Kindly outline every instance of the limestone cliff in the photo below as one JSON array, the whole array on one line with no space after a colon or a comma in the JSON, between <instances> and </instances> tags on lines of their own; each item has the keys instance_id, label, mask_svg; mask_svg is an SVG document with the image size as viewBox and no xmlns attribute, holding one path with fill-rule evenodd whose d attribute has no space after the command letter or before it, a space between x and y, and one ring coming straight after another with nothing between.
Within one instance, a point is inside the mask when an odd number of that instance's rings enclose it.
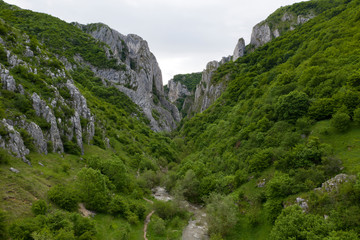
<instances>
[{"instance_id":1,"label":"limestone cliff","mask_svg":"<svg viewBox=\"0 0 360 240\"><path fill-rule=\"evenodd\" d=\"M168 97L170 102L173 103L181 97L185 97L191 95L191 94L185 85L180 82L175 82L172 78L168 83Z\"/></svg>"},{"instance_id":2,"label":"limestone cliff","mask_svg":"<svg viewBox=\"0 0 360 240\"><path fill-rule=\"evenodd\" d=\"M12 52L12 43L2 40L0 46L6 54L6 59L1 59L5 64L0 63L0 74L2 90L6 92L0 93L0 96L7 92L20 101L15 106L23 110L24 115L17 115L7 114L10 118L5 118L0 120L0 127L1 131L0 140L0 147L6 149L15 156L20 158L29 165L30 163L26 156L30 151L27 145L33 145L35 151L46 154L50 151L60 153L64 153L64 145L76 139L74 144L78 146L81 152L83 152L83 142L90 142L94 135L95 123L95 119L87 105L86 100L64 69L51 67L43 63L50 59L46 52L39 48L37 48L35 53L27 46L22 54ZM26 77L23 81L27 86L25 89L19 81L22 78L13 78L17 74ZM33 86L26 81L39 81L35 84L43 84L43 89ZM24 33L25 42L18 39L19 44L28 44L30 43L26 40L30 38ZM81 125L81 118L87 121L87 125ZM44 78L47 78L51 84L45 83ZM46 92L52 94L46 96ZM68 95L63 93L68 91ZM41 71L42 75L37 74ZM12 108L6 111L12 111ZM65 99L62 94L66 95ZM27 116L31 116L30 120ZM82 139L84 135L86 139ZM67 110L65 114L64 109Z\"/></svg>"},{"instance_id":3,"label":"limestone cliff","mask_svg":"<svg viewBox=\"0 0 360 240\"><path fill-rule=\"evenodd\" d=\"M162 78L162 74L156 59L154 55L150 52L147 42L137 35L131 34L126 36L103 24L95 24L83 25L77 24L81 29L100 41L105 43L110 47L109 51L109 55L117 59L118 64L122 65L123 69L118 70L114 69L105 69L91 68L95 74L114 86L127 95L138 105L139 105L150 122L152 129L156 131L170 131L176 127L176 123L180 121L180 117L178 109L172 104L165 99ZM153 116L154 111L159 113L158 117Z\"/></svg>"},{"instance_id":4,"label":"limestone cliff","mask_svg":"<svg viewBox=\"0 0 360 240\"><path fill-rule=\"evenodd\" d=\"M226 82L214 83L211 81L213 74L218 68L221 65L231 60L231 56L228 57L224 57L220 62L216 61L212 61L207 64L206 69L202 73L202 78L200 82L196 88L194 101L193 105L191 109L193 113L201 112L205 111L221 94L226 88Z\"/></svg>"},{"instance_id":5,"label":"limestone cliff","mask_svg":"<svg viewBox=\"0 0 360 240\"><path fill-rule=\"evenodd\" d=\"M278 11L271 15L265 20L261 22L254 26L252 31L250 44L255 48L257 48L265 44L289 31L293 30L297 27L305 23L311 19L315 17L315 13L311 8L307 9L306 14L297 15L296 13L291 11L288 7L284 7L279 9Z\"/></svg>"}]
</instances>

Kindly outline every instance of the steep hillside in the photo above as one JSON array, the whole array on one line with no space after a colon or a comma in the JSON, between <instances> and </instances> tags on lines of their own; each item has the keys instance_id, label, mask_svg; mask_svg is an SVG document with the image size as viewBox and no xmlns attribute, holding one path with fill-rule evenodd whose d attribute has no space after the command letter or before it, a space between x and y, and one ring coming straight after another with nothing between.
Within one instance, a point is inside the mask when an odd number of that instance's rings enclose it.
<instances>
[{"instance_id":1,"label":"steep hillside","mask_svg":"<svg viewBox=\"0 0 360 240\"><path fill-rule=\"evenodd\" d=\"M332 1L330 6L327 1L311 1L308 5L316 4L325 5L321 14L292 31L286 33L234 62L229 62L222 65L214 72L210 82L215 84L227 82L227 88L214 104L202 113L185 122L180 135L184 138L183 148L188 154L174 173L179 184L167 186L175 191L182 189L184 197L194 202L202 202L209 196L210 211L215 211L213 218L221 214L211 203L215 193L226 195L230 194L239 209L238 221L234 221L223 227L221 234L231 239L266 239L275 221L275 226L270 236L271 239L287 239L291 237L309 239L312 233L324 239L332 230L331 236L346 239L356 238L359 233L356 222L360 219L351 214L351 223L346 220L349 208L358 213L360 207L357 200L359 193L358 185L350 186L341 182L359 182L354 175L359 171L360 162L354 159L352 152L358 152L357 137L350 132L358 131L360 95L358 86L359 72L359 1ZM309 214L304 214L296 208L282 210L284 206L299 205ZM218 227L221 221L220 217L209 230L215 233L221 231ZM294 223L291 219L300 219L296 226L301 229L291 232ZM290 7L295 11L300 11L303 5L297 4ZM341 172L347 174L338 176L327 183L323 183ZM230 224L238 224L229 232ZM337 191L326 186L333 184ZM314 222L318 223L317 228L311 228ZM336 142L336 136L343 136ZM312 190L321 187L317 192Z\"/></svg>"},{"instance_id":2,"label":"steep hillside","mask_svg":"<svg viewBox=\"0 0 360 240\"><path fill-rule=\"evenodd\" d=\"M141 107L145 115L150 121L153 130L157 131L164 130L169 131L176 128L176 123L180 121L180 116L177 108L165 99L161 71L155 57L150 51L147 42L137 35L132 34L125 36L103 24L96 24L82 25L76 24L84 31L109 46L114 58L117 59L118 64L124 64L126 69L116 70L118 69L100 69L92 68L95 74L103 79L107 80L111 83L118 89L130 97L135 103Z\"/></svg>"},{"instance_id":3,"label":"steep hillside","mask_svg":"<svg viewBox=\"0 0 360 240\"><path fill-rule=\"evenodd\" d=\"M196 86L200 81L202 74L200 73L192 73L190 74L179 74L174 76L168 83L165 87L165 92L170 102L174 103L181 113L183 118L190 114L191 108L193 104L194 100L194 94Z\"/></svg>"},{"instance_id":4,"label":"steep hillside","mask_svg":"<svg viewBox=\"0 0 360 240\"><path fill-rule=\"evenodd\" d=\"M200 113L207 109L210 105L214 103L218 97L222 94L226 87L228 81L224 79L220 82L211 81L214 72L223 64L231 60L235 61L243 56L252 52L257 48L290 31L292 31L324 11L338 5L340 1L310 1L306 2L302 2L289 6L281 7L267 18L267 19L255 25L253 28L251 36L250 43L246 46L244 39L241 37L236 45L232 56L224 57L220 62L212 61L207 64L206 68L203 72L203 76L201 81L197 87L195 93L194 103L192 104L191 111L195 113Z\"/></svg>"},{"instance_id":5,"label":"steep hillside","mask_svg":"<svg viewBox=\"0 0 360 240\"><path fill-rule=\"evenodd\" d=\"M210 239L334 239L357 240L360 233L360 143L360 0L313 0L278 9L254 30L266 33L260 43L247 45L240 39L232 57L209 63L202 74L176 75L167 89L163 90L160 70L145 41L136 35L125 36L102 24L70 24L45 14L36 13L0 2L0 239L143 239L144 220L152 215L147 234L149 239L181 239L183 230L196 227L208 232ZM156 132L174 128L178 112L166 98L174 102L184 116L192 113L187 108L192 96L193 92L197 115L182 120L180 131L169 133ZM163 186L173 198L170 202L156 201L152 196L152 188Z\"/></svg>"},{"instance_id":6,"label":"steep hillside","mask_svg":"<svg viewBox=\"0 0 360 240\"><path fill-rule=\"evenodd\" d=\"M85 33L77 27L45 14L36 13L13 6L1 1L0 6L0 150L1 193L0 202L0 239L27 239L107 239L142 235L143 220L153 207L142 198L151 198L151 188L158 184L165 168L169 163L178 161L177 153L168 137L152 130L169 129L176 127L173 119L168 122L156 109L161 106L160 100L171 106L163 97L152 105L151 114L157 118L157 123L151 123L143 109L124 93L110 83L111 79L100 78L98 74L99 69L103 69L131 73L125 62L119 62L115 54L109 55L110 47ZM153 93L162 91L161 78L152 78L147 84L149 97L143 101L155 101ZM177 225L167 226L169 233L176 229L181 229L186 221L186 215L175 215L169 217L165 224L169 224L177 216ZM80 212L84 215L90 210L96 213L94 220L83 218L77 211L81 202ZM152 56L146 47L146 43L138 37L130 36L140 41L144 51ZM119 227L114 229L105 223L105 219L115 224ZM155 61L152 71L160 71ZM163 128L158 127L161 121ZM136 58L136 53L131 53Z\"/></svg>"},{"instance_id":7,"label":"steep hillside","mask_svg":"<svg viewBox=\"0 0 360 240\"><path fill-rule=\"evenodd\" d=\"M150 120L150 124L153 130L158 131L164 130L169 131L175 128L177 123L180 119L177 109L164 98L163 91L161 71L158 66L157 61L149 49L146 41L135 35L124 36L114 30L103 24L91 24L87 26L83 26L76 24L79 28L48 15L37 13L2 4L2 16L5 21L30 35L36 37L40 42L45 44L49 49L64 65L68 71L76 71L80 68L88 67L94 72L97 77L100 77L105 85L111 85L123 92L135 102L142 110L146 117ZM81 29L93 35L95 38L81 31Z\"/></svg>"}]
</instances>

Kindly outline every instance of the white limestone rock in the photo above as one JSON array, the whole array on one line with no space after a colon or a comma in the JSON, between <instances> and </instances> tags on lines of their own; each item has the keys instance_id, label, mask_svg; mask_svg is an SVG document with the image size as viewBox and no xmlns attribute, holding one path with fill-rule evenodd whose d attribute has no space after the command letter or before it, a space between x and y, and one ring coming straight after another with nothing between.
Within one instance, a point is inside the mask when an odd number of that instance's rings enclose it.
<instances>
[{"instance_id":1,"label":"white limestone rock","mask_svg":"<svg viewBox=\"0 0 360 240\"><path fill-rule=\"evenodd\" d=\"M238 42L234 50L232 60L235 61L239 58L244 56L245 52L245 42L243 38L240 38L238 41Z\"/></svg>"}]
</instances>

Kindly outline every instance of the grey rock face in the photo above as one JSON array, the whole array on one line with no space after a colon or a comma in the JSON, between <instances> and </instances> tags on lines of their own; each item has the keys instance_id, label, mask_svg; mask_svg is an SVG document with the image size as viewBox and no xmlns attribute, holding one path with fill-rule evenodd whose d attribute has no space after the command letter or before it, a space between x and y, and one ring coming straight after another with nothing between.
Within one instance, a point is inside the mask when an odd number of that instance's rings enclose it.
<instances>
[{"instance_id":1,"label":"grey rock face","mask_svg":"<svg viewBox=\"0 0 360 240\"><path fill-rule=\"evenodd\" d=\"M271 35L271 31L269 26L268 23L264 22L261 22L253 27L253 30L251 36L251 40L250 44L251 44L257 48L263 45L272 40Z\"/></svg>"},{"instance_id":2,"label":"grey rock face","mask_svg":"<svg viewBox=\"0 0 360 240\"><path fill-rule=\"evenodd\" d=\"M168 83L169 92L168 93L168 97L171 103L175 103L174 102L181 97L191 95L191 94L185 85L184 85L179 82L175 82L172 78Z\"/></svg>"},{"instance_id":3,"label":"grey rock face","mask_svg":"<svg viewBox=\"0 0 360 240\"><path fill-rule=\"evenodd\" d=\"M28 45L27 47L26 45L26 49L24 55L26 57L34 57L34 53L33 52Z\"/></svg>"},{"instance_id":4,"label":"grey rock face","mask_svg":"<svg viewBox=\"0 0 360 240\"><path fill-rule=\"evenodd\" d=\"M297 19L297 24L300 24L298 25L302 24L306 23L306 22L315 17L315 15L314 15L310 13L311 14L305 15L307 16L299 15Z\"/></svg>"},{"instance_id":5,"label":"grey rock face","mask_svg":"<svg viewBox=\"0 0 360 240\"><path fill-rule=\"evenodd\" d=\"M271 23L267 20L261 22L253 27L250 44L257 48L280 36L289 30L291 31L295 29L296 27L305 23L316 16L309 10L308 14L304 15L299 15L297 16L293 13L289 12L285 12L283 16L278 20L279 22L271 22ZM284 28L284 22L288 27L289 28ZM280 24L281 20L282 24Z\"/></svg>"},{"instance_id":6,"label":"grey rock face","mask_svg":"<svg viewBox=\"0 0 360 240\"><path fill-rule=\"evenodd\" d=\"M302 208L303 212L308 212L309 207L308 205L308 201L299 197L297 197L296 200L297 204Z\"/></svg>"},{"instance_id":7,"label":"grey rock face","mask_svg":"<svg viewBox=\"0 0 360 240\"><path fill-rule=\"evenodd\" d=\"M9 170L12 172L16 173L20 173L20 171L19 170L12 167L11 166Z\"/></svg>"},{"instance_id":8,"label":"grey rock face","mask_svg":"<svg viewBox=\"0 0 360 240\"><path fill-rule=\"evenodd\" d=\"M22 123L22 125L24 128L31 136L34 140L35 147L36 147L39 153L42 153L47 154L47 142L40 127L35 123L33 122L28 123L23 120Z\"/></svg>"},{"instance_id":9,"label":"grey rock face","mask_svg":"<svg viewBox=\"0 0 360 240\"><path fill-rule=\"evenodd\" d=\"M81 125L79 113L76 110L73 117L71 117L71 120L73 128L73 132L75 133L77 144L80 147L82 155L84 152L83 146L82 133L82 127Z\"/></svg>"},{"instance_id":10,"label":"grey rock face","mask_svg":"<svg viewBox=\"0 0 360 240\"><path fill-rule=\"evenodd\" d=\"M0 147L4 149L6 149L12 154L17 157L22 159L27 164L31 165L30 160L26 159L26 155L30 153L29 149L27 149L25 145L19 132L15 130L13 125L10 125L4 118L0 123L4 127L8 134L7 136L1 136L0 134Z\"/></svg>"},{"instance_id":11,"label":"grey rock face","mask_svg":"<svg viewBox=\"0 0 360 240\"><path fill-rule=\"evenodd\" d=\"M77 140L79 146L83 151L82 138L82 132L84 131L85 132L87 137L86 141L89 143L93 138L95 131L94 117L91 113L90 109L88 108L86 99L85 98L80 92L76 86L74 85L72 81L68 80L66 84L66 86L68 89L70 93L72 100L71 102L72 106L75 110L75 114L72 118L71 121L73 124ZM87 128L83 130L81 126L80 121L80 117L82 117L88 120L88 123Z\"/></svg>"},{"instance_id":12,"label":"grey rock face","mask_svg":"<svg viewBox=\"0 0 360 240\"><path fill-rule=\"evenodd\" d=\"M357 178L356 177L352 175L343 174L339 174L334 177L323 183L321 188L314 189L317 190L324 191L328 192L337 191L340 184L351 181L353 181Z\"/></svg>"},{"instance_id":13,"label":"grey rock face","mask_svg":"<svg viewBox=\"0 0 360 240\"><path fill-rule=\"evenodd\" d=\"M171 104L165 99L164 95L162 79L162 74L155 57L150 51L147 42L137 35L131 34L125 36L103 24L94 25L87 26L79 25L84 31L90 34L95 38L109 45L114 57L117 59L118 63L125 65L125 70L103 69L92 68L95 74L103 79L107 80L113 85L132 99L143 111L146 116L150 121L152 129L156 131L169 131L175 128L178 121L180 121L180 116L176 107ZM160 113L159 120L155 119L152 114L153 110ZM160 105L153 103L156 96L160 101Z\"/></svg>"},{"instance_id":14,"label":"grey rock face","mask_svg":"<svg viewBox=\"0 0 360 240\"><path fill-rule=\"evenodd\" d=\"M63 148L63 143L62 143L59 130L57 126L57 122L54 114L50 107L48 106L47 105L45 101L41 100L37 93L33 93L32 97L33 103L33 107L37 115L45 119L50 125L49 135L48 138L52 141L53 145L53 152L58 152L62 153L64 151Z\"/></svg>"},{"instance_id":15,"label":"grey rock face","mask_svg":"<svg viewBox=\"0 0 360 240\"><path fill-rule=\"evenodd\" d=\"M195 96L194 103L192 107L192 111L197 112L202 112L206 110L211 104L215 102L215 101L221 94L225 88L226 87L223 82L216 84L212 83L211 80L213 74L218 68L221 64L226 63L223 61L220 62L214 61L207 63L206 69L205 69L202 74L202 78L200 82L197 86L195 92ZM231 58L227 58L228 61Z\"/></svg>"},{"instance_id":16,"label":"grey rock face","mask_svg":"<svg viewBox=\"0 0 360 240\"><path fill-rule=\"evenodd\" d=\"M9 70L5 69L1 64L0 67L0 72L1 82L3 86L3 88L9 91L16 91L16 83L14 78L10 75Z\"/></svg>"},{"instance_id":17,"label":"grey rock face","mask_svg":"<svg viewBox=\"0 0 360 240\"><path fill-rule=\"evenodd\" d=\"M294 16L291 14L287 12L285 12L281 19L282 22L291 21L294 19Z\"/></svg>"},{"instance_id":18,"label":"grey rock face","mask_svg":"<svg viewBox=\"0 0 360 240\"><path fill-rule=\"evenodd\" d=\"M232 60L235 61L240 57L244 56L245 50L245 42L243 38L240 38L238 41L238 42L234 50Z\"/></svg>"}]
</instances>

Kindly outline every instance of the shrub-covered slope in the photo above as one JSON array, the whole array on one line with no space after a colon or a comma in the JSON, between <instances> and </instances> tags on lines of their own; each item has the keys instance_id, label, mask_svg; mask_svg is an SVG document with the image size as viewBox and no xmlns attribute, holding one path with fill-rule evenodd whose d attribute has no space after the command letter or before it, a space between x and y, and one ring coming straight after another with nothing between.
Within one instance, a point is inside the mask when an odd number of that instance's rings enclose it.
<instances>
[{"instance_id":1,"label":"shrub-covered slope","mask_svg":"<svg viewBox=\"0 0 360 240\"><path fill-rule=\"evenodd\" d=\"M355 212L359 211L358 199L359 191L357 184L341 185L340 182L357 182L356 178L346 175L343 180L333 179L338 190L322 189L312 192L327 180L342 172L352 175L358 173L360 162L347 156L344 150L339 151L338 144L346 145L357 139L347 139L342 142L336 141L333 136L346 134L357 130L360 99L359 84L359 50L360 10L359 1L337 1L336 4L295 30L291 31L237 60L220 66L211 78L213 82L228 81L228 87L219 99L206 111L185 122L177 141L183 145L188 154L173 174L178 181L176 185L169 184L175 191L179 191L191 201L201 202L212 193L231 194L239 209L238 221L232 232L224 232L231 239L241 239L266 238L269 226L276 222L269 238L276 239L287 239L291 237L302 239L311 239L337 236L341 239L350 239L359 234L356 213L351 215L351 223L346 219L350 209ZM307 205L306 214L295 208L283 210L283 206L294 205ZM294 11L301 11L302 6L310 6L317 2L325 3L326 1L311 1L305 5L297 4L292 7ZM346 152L357 151L356 145L348 145ZM352 163L348 164L350 158Z\"/></svg>"},{"instance_id":2,"label":"shrub-covered slope","mask_svg":"<svg viewBox=\"0 0 360 240\"><path fill-rule=\"evenodd\" d=\"M0 158L0 205L0 239L107 239L110 235L117 239L130 237L138 239L132 235L141 235L144 217L152 207L142 198L151 194L150 189L159 182L162 171L168 163L179 161L170 139L165 135L152 131L148 125L149 121L138 106L127 96L110 85L106 86L102 78L96 77L89 65L74 61L72 70L67 70L63 63L62 56L72 60L79 56L92 65L101 68L113 68L120 71L123 66L107 56L104 44L96 40L76 27L51 16L17 8L0 1L0 8ZM166 229L180 228L185 221L186 215L181 215L173 225L169 225L175 216L169 217L163 224ZM80 209L84 213L86 209L96 212L95 221L83 218L78 212L80 202L84 205ZM105 225L103 219L110 219L114 226ZM163 234L169 234L164 229Z\"/></svg>"}]
</instances>

